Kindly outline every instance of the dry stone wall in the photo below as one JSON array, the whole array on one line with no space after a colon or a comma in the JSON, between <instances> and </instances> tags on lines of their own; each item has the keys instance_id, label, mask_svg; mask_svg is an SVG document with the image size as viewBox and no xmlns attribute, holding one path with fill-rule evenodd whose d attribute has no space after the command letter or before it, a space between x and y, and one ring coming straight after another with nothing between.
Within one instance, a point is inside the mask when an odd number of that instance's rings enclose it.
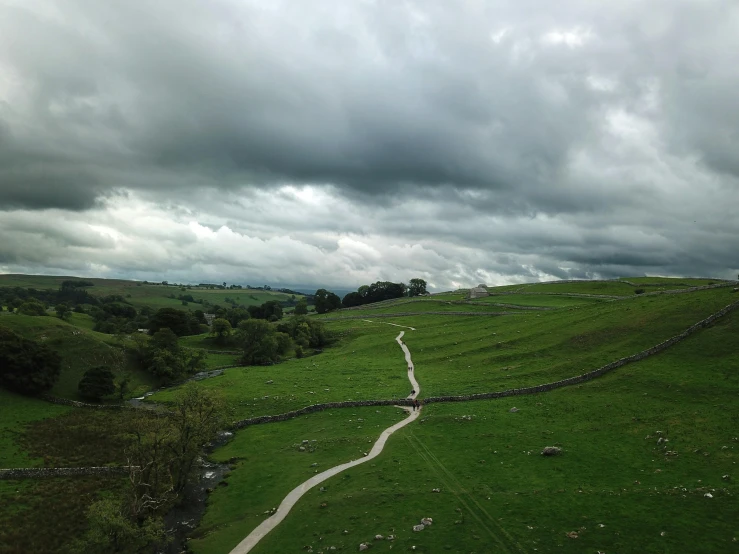
<instances>
[{"instance_id":1,"label":"dry stone wall","mask_svg":"<svg viewBox=\"0 0 739 554\"><path fill-rule=\"evenodd\" d=\"M405 399L387 400L377 400L355 401L336 402L311 405L301 409L280 414L262 416L241 420L233 423L232 427L238 429L257 424L273 422L283 421L307 414L330 409L371 406L378 406L399 405L412 406L412 400L404 398Z\"/></svg>"},{"instance_id":2,"label":"dry stone wall","mask_svg":"<svg viewBox=\"0 0 739 554\"><path fill-rule=\"evenodd\" d=\"M683 332L639 353L619 359L595 370L581 375L546 384L518 389L511 389L504 391L455 396L448 396L432 397L424 399L424 403L444 402L454 402L498 398L544 392L558 388L582 383L597 378L612 370L633 362L638 361L660 352L704 328L739 307L739 301L728 305L705 319L695 324Z\"/></svg>"},{"instance_id":3,"label":"dry stone wall","mask_svg":"<svg viewBox=\"0 0 739 554\"><path fill-rule=\"evenodd\" d=\"M563 387L581 383L594 379L626 364L638 361L658 353L683 340L739 307L739 301L728 305L701 321L693 325L681 333L639 353L619 359L588 373L554 382L531 387L501 391L466 395L429 397L423 400L424 404L434 403L470 401L540 393ZM257 417L234 422L233 428L238 429L257 424L282 421L311 413L328 409L367 406L412 405L412 401L408 399L398 399L396 400L377 400L338 402L312 405L302 409L276 415Z\"/></svg>"},{"instance_id":4,"label":"dry stone wall","mask_svg":"<svg viewBox=\"0 0 739 554\"><path fill-rule=\"evenodd\" d=\"M76 401L68 399L56 397L49 395L41 395L41 399L55 404L71 406L81 408L106 409L130 409L132 406L117 404L94 404Z\"/></svg>"},{"instance_id":5,"label":"dry stone wall","mask_svg":"<svg viewBox=\"0 0 739 554\"><path fill-rule=\"evenodd\" d=\"M61 468L24 468L0 469L0 480L14 480L30 478L63 477L88 476L118 476L128 474L129 470L129 466L102 466L98 467L83 467Z\"/></svg>"}]
</instances>

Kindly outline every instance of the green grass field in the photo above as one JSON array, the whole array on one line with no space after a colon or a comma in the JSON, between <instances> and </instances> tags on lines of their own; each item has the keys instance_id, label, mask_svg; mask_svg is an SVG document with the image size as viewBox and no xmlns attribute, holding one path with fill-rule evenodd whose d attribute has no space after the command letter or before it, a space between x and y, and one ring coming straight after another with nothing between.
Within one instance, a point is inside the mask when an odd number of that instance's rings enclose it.
<instances>
[{"instance_id":1,"label":"green grass field","mask_svg":"<svg viewBox=\"0 0 739 554\"><path fill-rule=\"evenodd\" d=\"M39 457L29 457L28 453L18 443L28 424L32 422L63 415L72 409L68 407L52 404L41 400L24 396L0 389L0 468L31 467L39 465L41 461Z\"/></svg>"},{"instance_id":2,"label":"green grass field","mask_svg":"<svg viewBox=\"0 0 739 554\"><path fill-rule=\"evenodd\" d=\"M736 481L721 478L735 473L739 452L736 390L739 383L739 319L735 314L658 356L625 367L594 382L545 394L459 404L426 406L421 421L396 433L375 463L359 466L326 482L324 491L311 489L281 525L254 549L255 553L288 552L310 547L317 552L334 545L339 551L356 551L360 542L374 543L373 549L430 552L528 552L532 551L611 552L727 552L734 548L739 518ZM330 429L343 419L348 430L350 415L336 412L239 431L233 444L217 453L219 459L241 457L226 486L212 495L208 512L192 548L197 552L229 552L300 479L310 476L310 461L321 460L294 453L295 445L319 435L305 430ZM542 447L552 445L563 447L564 455L552 458L539 456ZM265 452L271 460L279 456L281 468L289 478L277 480L274 463L264 464ZM433 517L434 525L418 534L410 530L423 517ZM394 542L372 540L378 534L398 536ZM353 458L351 451L342 458L337 450L335 464ZM670 441L662 446L656 443L661 435ZM268 491L255 490L261 483ZM578 539L566 536L576 531Z\"/></svg>"},{"instance_id":3,"label":"green grass field","mask_svg":"<svg viewBox=\"0 0 739 554\"><path fill-rule=\"evenodd\" d=\"M586 383L535 395L463 403L426 405L420 419L392 436L379 458L340 474L305 495L285 520L252 551L257 554L279 552L356 552L361 542L370 542L372 551L459 552L731 552L739 549L739 505L736 501L739 457L739 311L733 313L664 352ZM635 287L618 281L500 286L516 293L479 299L473 304L445 304L467 295L460 291L405 304L401 301L319 317L339 339L322 353L269 366L233 368L196 386L221 390L237 419L286 411L327 401L402 398L410 392L405 361L395 338L401 330L413 357L422 397L494 391L544 383L580 374L660 343L739 298L730 288L655 296L634 295ZM259 524L290 490L315 473L363 455L384 429L404 416L397 407L338 409L237 431L232 442L216 451L211 458L233 465L227 481L210 495L206 514L188 544L195 553L226 553ZM52 465L119 463L119 446L126 440L125 415L109 421L104 414L66 408L0 391L0 466L39 465L43 455ZM111 483L79 481L79 498L71 501L74 480L0 482L0 552L41 551L59 543L33 535L31 529L50 518L54 520L50 533L69 537L84 530L83 507ZM26 337L44 340L63 351L67 392L82 367L111 347L113 338L90 331L84 318L71 325L52 317L28 318L7 315L0 318ZM494 302L556 308L501 317L432 315L432 311L510 311L493 306ZM184 347L214 349L203 335L179 339ZM210 354L208 367L233 364L234 354ZM622 296L619 300L556 296L560 292ZM702 284L703 280L665 279L667 289ZM433 517L434 525L417 534L411 529L423 517ZM550 458L539 455L543 446L560 446L564 454ZM176 388L151 396L156 402L170 402ZM373 315L412 312L420 315L373 319ZM360 315L372 321L330 319L338 315ZM374 541L375 534L396 535L395 541Z\"/></svg>"},{"instance_id":4,"label":"green grass field","mask_svg":"<svg viewBox=\"0 0 739 554\"><path fill-rule=\"evenodd\" d=\"M83 400L78 394L77 386L85 371L97 365L107 365L130 372L131 379L129 396L137 396L151 389L155 382L146 373L127 366L125 359L116 345L114 337L76 326L77 321L73 317L70 323L52 316L36 316L10 315L0 319L0 325L4 325L24 337L44 343L58 352L62 358L62 370L58 382L48 393L52 395L75 400ZM83 314L73 314L78 317Z\"/></svg>"},{"instance_id":5,"label":"green grass field","mask_svg":"<svg viewBox=\"0 0 739 554\"><path fill-rule=\"evenodd\" d=\"M93 286L86 289L92 296L120 295L137 308L148 306L157 309L166 307L191 310L204 309L201 304L190 302L186 307L176 297L183 295L192 295L195 300L203 300L226 307L225 299L230 298L242 306L260 305L270 300L284 301L290 299L291 295L278 292L249 289L220 290L195 287L182 287L171 285L158 285L132 281L109 279L84 278L85 281L93 282ZM43 276L0 274L0 287L18 287L42 289L58 289L63 281L82 279L78 277ZM296 300L303 297L297 294ZM172 294L176 298L168 298Z\"/></svg>"}]
</instances>

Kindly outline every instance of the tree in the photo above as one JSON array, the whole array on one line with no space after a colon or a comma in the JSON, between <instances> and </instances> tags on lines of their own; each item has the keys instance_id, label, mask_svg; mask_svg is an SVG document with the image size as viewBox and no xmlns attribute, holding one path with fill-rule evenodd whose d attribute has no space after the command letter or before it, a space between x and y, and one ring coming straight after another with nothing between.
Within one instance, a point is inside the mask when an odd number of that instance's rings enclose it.
<instances>
[{"instance_id":1,"label":"tree","mask_svg":"<svg viewBox=\"0 0 739 554\"><path fill-rule=\"evenodd\" d=\"M238 327L238 340L243 349L242 362L248 365L259 365L271 363L278 361L279 357L279 346L276 335L276 331L267 321L260 319L250 319L241 322Z\"/></svg>"},{"instance_id":2,"label":"tree","mask_svg":"<svg viewBox=\"0 0 739 554\"><path fill-rule=\"evenodd\" d=\"M232 330L231 323L226 319L222 318L214 319L211 325L211 329L210 334L215 337L215 341L219 344L223 344L226 343L231 334Z\"/></svg>"},{"instance_id":3,"label":"tree","mask_svg":"<svg viewBox=\"0 0 739 554\"><path fill-rule=\"evenodd\" d=\"M307 301L305 298L301 298L297 303L294 310L294 315L307 315L308 311Z\"/></svg>"},{"instance_id":4,"label":"tree","mask_svg":"<svg viewBox=\"0 0 739 554\"><path fill-rule=\"evenodd\" d=\"M57 353L47 346L24 338L5 327L0 326L0 385L20 393L34 395L50 389L57 382L61 369L61 359Z\"/></svg>"},{"instance_id":5,"label":"tree","mask_svg":"<svg viewBox=\"0 0 739 554\"><path fill-rule=\"evenodd\" d=\"M168 447L173 458L174 491L179 494L184 490L197 460L204 446L215 437L225 422L226 406L223 398L211 389L204 389L191 383L184 387L176 400L170 419L174 429L173 440Z\"/></svg>"},{"instance_id":6,"label":"tree","mask_svg":"<svg viewBox=\"0 0 739 554\"><path fill-rule=\"evenodd\" d=\"M152 546L161 547L169 541L161 518L146 518L141 524L137 521L130 518L119 501L112 498L105 498L90 505L87 514L88 530L82 540L77 543L73 551L83 554L123 553L128 554L150 551Z\"/></svg>"},{"instance_id":7,"label":"tree","mask_svg":"<svg viewBox=\"0 0 739 554\"><path fill-rule=\"evenodd\" d=\"M342 301L342 305L347 308L361 305L364 303L364 299L359 292L353 292L346 294Z\"/></svg>"},{"instance_id":8,"label":"tree","mask_svg":"<svg viewBox=\"0 0 739 554\"><path fill-rule=\"evenodd\" d=\"M324 289L318 289L314 296L314 301L316 312L320 314L341 308L341 299L335 294Z\"/></svg>"},{"instance_id":9,"label":"tree","mask_svg":"<svg viewBox=\"0 0 739 554\"><path fill-rule=\"evenodd\" d=\"M223 425L228 414L222 397L215 391L189 384L180 391L170 412L148 413L139 413L134 416L134 430L132 440L126 449L126 454L129 470L128 512L133 519L140 521L153 515L166 513L184 491L205 445L214 439L218 431Z\"/></svg>"},{"instance_id":10,"label":"tree","mask_svg":"<svg viewBox=\"0 0 739 554\"><path fill-rule=\"evenodd\" d=\"M152 335L162 328L166 327L172 330L178 336L183 336L196 334L200 334L199 323L192 313L172 308L161 308L149 319L149 333Z\"/></svg>"},{"instance_id":11,"label":"tree","mask_svg":"<svg viewBox=\"0 0 739 554\"><path fill-rule=\"evenodd\" d=\"M284 323L280 323L277 327L277 330L290 336L295 343L299 346L305 348L305 347L320 348L332 342L333 338L326 329L322 321L304 316L295 316Z\"/></svg>"},{"instance_id":12,"label":"tree","mask_svg":"<svg viewBox=\"0 0 739 554\"><path fill-rule=\"evenodd\" d=\"M42 303L35 299L31 298L21 304L18 308L18 313L23 315L34 316L46 316L46 308Z\"/></svg>"},{"instance_id":13,"label":"tree","mask_svg":"<svg viewBox=\"0 0 739 554\"><path fill-rule=\"evenodd\" d=\"M67 304L61 303L56 306L55 309L56 314L60 319L64 320L68 319L71 312L70 308Z\"/></svg>"},{"instance_id":14,"label":"tree","mask_svg":"<svg viewBox=\"0 0 739 554\"><path fill-rule=\"evenodd\" d=\"M95 400L99 400L104 396L110 395L116 392L115 376L112 370L105 366L96 366L86 371L83 376L78 385L78 389L81 395L87 398Z\"/></svg>"},{"instance_id":15,"label":"tree","mask_svg":"<svg viewBox=\"0 0 739 554\"><path fill-rule=\"evenodd\" d=\"M410 280L410 284L408 289L410 297L426 294L427 290L426 291L427 284L425 280L419 278L415 278Z\"/></svg>"}]
</instances>

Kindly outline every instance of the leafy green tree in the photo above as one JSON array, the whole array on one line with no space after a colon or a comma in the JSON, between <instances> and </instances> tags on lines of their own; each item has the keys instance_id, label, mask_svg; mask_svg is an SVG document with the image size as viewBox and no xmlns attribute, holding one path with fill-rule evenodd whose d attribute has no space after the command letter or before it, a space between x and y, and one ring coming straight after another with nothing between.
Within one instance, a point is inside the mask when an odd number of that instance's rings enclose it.
<instances>
[{"instance_id":1,"label":"leafy green tree","mask_svg":"<svg viewBox=\"0 0 739 554\"><path fill-rule=\"evenodd\" d=\"M250 319L241 322L238 327L238 332L237 339L243 349L242 362L248 365L260 365L272 363L278 361L279 357L279 347L275 328L266 321L261 319Z\"/></svg>"},{"instance_id":2,"label":"leafy green tree","mask_svg":"<svg viewBox=\"0 0 739 554\"><path fill-rule=\"evenodd\" d=\"M169 541L167 537L162 519L157 517L148 517L140 523L129 516L119 500L112 498L105 498L90 505L87 514L88 530L82 540L78 541L72 551L81 554L105 554L110 553L133 554L148 551L152 551L155 546L158 550Z\"/></svg>"},{"instance_id":3,"label":"leafy green tree","mask_svg":"<svg viewBox=\"0 0 739 554\"><path fill-rule=\"evenodd\" d=\"M151 335L155 333L160 329L165 327L170 329L178 336L183 336L195 334L200 334L199 324L194 315L188 312L172 308L162 308L150 317L148 328Z\"/></svg>"},{"instance_id":4,"label":"leafy green tree","mask_svg":"<svg viewBox=\"0 0 739 554\"><path fill-rule=\"evenodd\" d=\"M305 298L301 298L297 303L294 309L294 315L307 315L308 309L307 301Z\"/></svg>"},{"instance_id":5,"label":"leafy green tree","mask_svg":"<svg viewBox=\"0 0 739 554\"><path fill-rule=\"evenodd\" d=\"M66 304L62 303L55 306L55 310L56 314L60 319L64 320L68 319L71 313L71 308Z\"/></svg>"},{"instance_id":6,"label":"leafy green tree","mask_svg":"<svg viewBox=\"0 0 739 554\"><path fill-rule=\"evenodd\" d=\"M24 338L5 327L0 326L0 385L8 389L24 394L35 395L50 389L57 382L61 369L61 358L56 352L47 346Z\"/></svg>"},{"instance_id":7,"label":"leafy green tree","mask_svg":"<svg viewBox=\"0 0 739 554\"><path fill-rule=\"evenodd\" d=\"M197 460L205 444L214 439L225 423L227 411L225 402L219 394L211 389L204 389L191 383L184 387L177 397L170 418L174 430L172 442L168 446L173 459L174 491L179 494L183 492L188 481L191 477Z\"/></svg>"},{"instance_id":8,"label":"leafy green tree","mask_svg":"<svg viewBox=\"0 0 739 554\"><path fill-rule=\"evenodd\" d=\"M162 328L153 334L150 340L150 346L156 349L169 351L173 353L179 352L180 348L177 335L169 328Z\"/></svg>"},{"instance_id":9,"label":"leafy green tree","mask_svg":"<svg viewBox=\"0 0 739 554\"><path fill-rule=\"evenodd\" d=\"M78 385L78 389L81 395L89 399L98 400L105 396L110 395L116 392L115 376L112 370L105 366L96 366L86 371L83 376Z\"/></svg>"},{"instance_id":10,"label":"leafy green tree","mask_svg":"<svg viewBox=\"0 0 739 554\"><path fill-rule=\"evenodd\" d=\"M341 308L341 299L335 294L324 289L318 289L314 296L314 301L316 312L320 314L335 310Z\"/></svg>"},{"instance_id":11,"label":"leafy green tree","mask_svg":"<svg viewBox=\"0 0 739 554\"><path fill-rule=\"evenodd\" d=\"M425 280L419 278L415 278L410 280L408 291L410 297L426 294L427 290L426 291L427 283Z\"/></svg>"},{"instance_id":12,"label":"leafy green tree","mask_svg":"<svg viewBox=\"0 0 739 554\"><path fill-rule=\"evenodd\" d=\"M23 315L34 316L43 316L47 315L46 308L43 304L35 299L29 299L21 304L18 308L18 313Z\"/></svg>"},{"instance_id":13,"label":"leafy green tree","mask_svg":"<svg viewBox=\"0 0 739 554\"><path fill-rule=\"evenodd\" d=\"M351 292L344 296L342 301L342 305L347 308L358 306L364 304L364 299L359 292Z\"/></svg>"},{"instance_id":14,"label":"leafy green tree","mask_svg":"<svg viewBox=\"0 0 739 554\"><path fill-rule=\"evenodd\" d=\"M232 329L231 323L226 319L222 318L214 319L211 325L211 329L210 334L215 337L215 341L219 344L225 344L228 340L231 335Z\"/></svg>"},{"instance_id":15,"label":"leafy green tree","mask_svg":"<svg viewBox=\"0 0 739 554\"><path fill-rule=\"evenodd\" d=\"M303 316L296 316L277 326L278 331L288 334L293 340L295 344L303 348L309 347L314 348L320 348L327 345L333 340L322 321Z\"/></svg>"}]
</instances>

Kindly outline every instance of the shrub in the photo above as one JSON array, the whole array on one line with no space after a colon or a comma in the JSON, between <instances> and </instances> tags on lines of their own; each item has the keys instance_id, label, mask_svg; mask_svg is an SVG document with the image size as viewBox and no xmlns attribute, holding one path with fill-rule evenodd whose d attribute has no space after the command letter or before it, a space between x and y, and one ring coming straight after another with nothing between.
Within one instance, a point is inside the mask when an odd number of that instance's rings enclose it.
<instances>
[{"instance_id":1,"label":"shrub","mask_svg":"<svg viewBox=\"0 0 739 554\"><path fill-rule=\"evenodd\" d=\"M645 291L644 289L640 288L639 288L634 291L637 295L643 294Z\"/></svg>"},{"instance_id":2,"label":"shrub","mask_svg":"<svg viewBox=\"0 0 739 554\"><path fill-rule=\"evenodd\" d=\"M87 398L95 400L99 400L104 396L113 394L116 390L114 373L111 369L105 366L96 366L86 371L78 385L78 389L81 395Z\"/></svg>"},{"instance_id":3,"label":"shrub","mask_svg":"<svg viewBox=\"0 0 739 554\"><path fill-rule=\"evenodd\" d=\"M61 369L61 358L56 352L47 346L24 338L7 328L0 326L0 385L20 393L34 395L50 389L57 382Z\"/></svg>"}]
</instances>

